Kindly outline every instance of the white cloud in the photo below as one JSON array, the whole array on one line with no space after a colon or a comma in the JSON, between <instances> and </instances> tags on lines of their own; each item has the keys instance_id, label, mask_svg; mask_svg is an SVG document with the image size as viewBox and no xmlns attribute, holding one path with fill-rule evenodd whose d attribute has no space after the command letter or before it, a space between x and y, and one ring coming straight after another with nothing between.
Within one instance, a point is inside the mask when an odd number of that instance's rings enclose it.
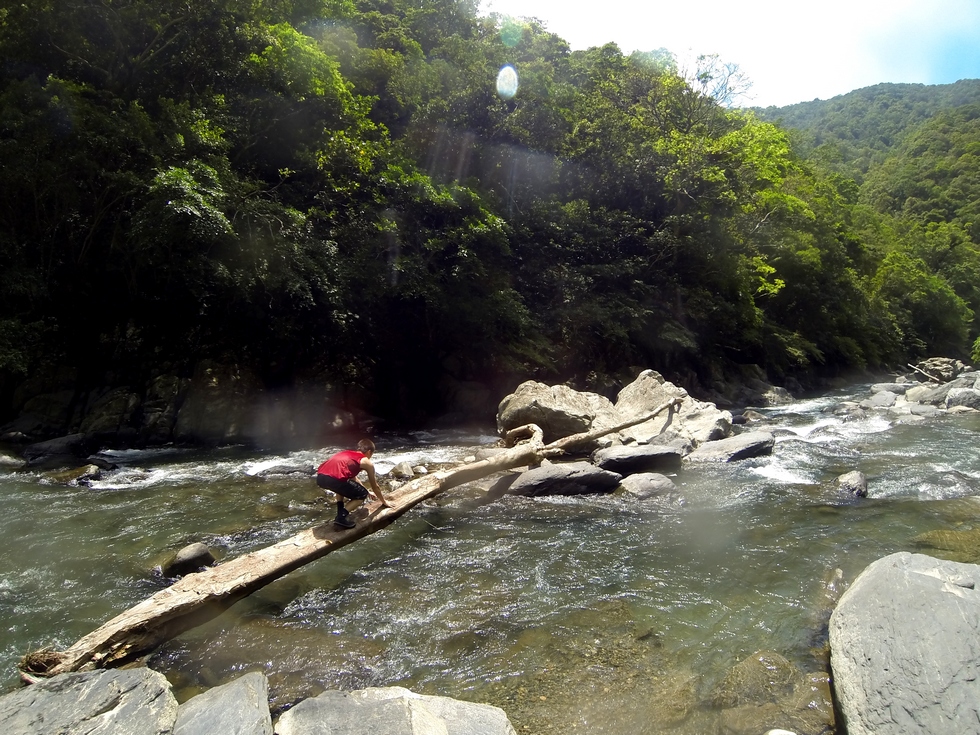
<instances>
[{"instance_id":1,"label":"white cloud","mask_svg":"<svg viewBox=\"0 0 980 735\"><path fill-rule=\"evenodd\" d=\"M754 105L782 105L818 98L826 99L858 88L884 82L947 83L963 77L980 78L980 2L973 0L830 0L816 3L763 0L704 0L637 3L633 0L604 0L595 3L578 0L484 0L484 10L541 19L550 31L566 39L575 50L615 41L625 53L664 47L679 56L718 53L725 62L736 63L753 82ZM963 51L962 42L967 40L972 53ZM956 58L956 72L948 71Z\"/></svg>"}]
</instances>

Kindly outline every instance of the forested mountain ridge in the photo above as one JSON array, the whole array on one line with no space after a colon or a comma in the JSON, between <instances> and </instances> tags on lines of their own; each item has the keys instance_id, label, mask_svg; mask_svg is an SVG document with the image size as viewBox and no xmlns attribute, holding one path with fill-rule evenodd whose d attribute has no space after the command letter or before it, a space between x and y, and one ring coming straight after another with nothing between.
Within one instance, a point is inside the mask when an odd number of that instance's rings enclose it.
<instances>
[{"instance_id":1,"label":"forested mountain ridge","mask_svg":"<svg viewBox=\"0 0 980 735\"><path fill-rule=\"evenodd\" d=\"M217 0L179 7L157 0L0 5L0 390L9 414L67 370L76 386L145 385L162 371L187 376L203 358L243 367L268 389L310 383L337 385L344 399L382 416L415 421L447 409L452 385L480 383L497 396L527 376L590 387L613 386L635 366L652 367L690 387L708 389L754 363L776 380L893 364L935 353L967 356L980 306L971 281L977 244L972 208L950 191L972 192L968 168L948 187L945 158L936 158L926 203L939 191L949 199L924 219L907 219L893 176L868 169L860 188L842 159L835 166L778 126L725 105L728 69L709 56L692 79L682 77L668 52L625 55L613 44L577 52L533 21L478 16L466 0L258 0L248 6ZM943 132L954 145L970 148L968 120L952 117ZM925 185L924 172L881 162L912 183ZM519 81L516 90L495 84L500 72Z\"/></svg>"},{"instance_id":2,"label":"forested mountain ridge","mask_svg":"<svg viewBox=\"0 0 980 735\"><path fill-rule=\"evenodd\" d=\"M936 115L951 108L980 103L980 80L963 79L951 84L935 85L884 83L860 89L826 100L816 100L780 107L752 108L759 118L801 132L798 142L801 154L818 157L845 167L849 173L860 180L872 163L881 161L902 142L906 134Z\"/></svg>"}]
</instances>

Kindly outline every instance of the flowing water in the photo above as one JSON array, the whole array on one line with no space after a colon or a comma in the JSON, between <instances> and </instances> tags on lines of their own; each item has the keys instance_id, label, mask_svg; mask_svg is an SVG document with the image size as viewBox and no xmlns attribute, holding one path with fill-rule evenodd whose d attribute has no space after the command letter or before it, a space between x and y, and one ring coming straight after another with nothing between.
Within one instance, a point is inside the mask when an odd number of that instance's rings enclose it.
<instances>
[{"instance_id":1,"label":"flowing water","mask_svg":"<svg viewBox=\"0 0 980 735\"><path fill-rule=\"evenodd\" d=\"M861 385L851 394L839 393L762 411L778 440L772 456L727 464L685 466L671 475L685 501L613 495L546 498L507 497L483 503L479 487L462 487L413 510L390 528L326 557L268 586L214 621L166 644L148 663L168 676L181 700L255 669L269 675L273 708L279 710L325 689L393 685L502 706L520 733L675 734L722 732L718 690L734 665L760 651L774 651L803 672L827 671L826 622L833 603L826 584L839 568L848 583L871 561L898 550L919 551L964 561L978 561L980 547L927 543L938 536L970 539L980 508L980 459L975 448L980 415L945 415L926 421L879 412L849 419L831 411L846 398L864 396ZM260 469L279 460L315 463L337 447L277 457L236 449L196 452L175 449L106 453L120 467L88 487L65 487L30 471L1 470L0 643L6 690L17 685L16 662L23 653L46 646L64 648L111 617L164 586L157 567L176 549L200 539L224 559L263 547L331 516L309 476L261 477ZM435 434L381 437L375 459L382 474L403 459L433 467L460 460L496 437ZM836 494L833 478L856 468L869 478L869 498L854 500Z\"/></svg>"}]
</instances>

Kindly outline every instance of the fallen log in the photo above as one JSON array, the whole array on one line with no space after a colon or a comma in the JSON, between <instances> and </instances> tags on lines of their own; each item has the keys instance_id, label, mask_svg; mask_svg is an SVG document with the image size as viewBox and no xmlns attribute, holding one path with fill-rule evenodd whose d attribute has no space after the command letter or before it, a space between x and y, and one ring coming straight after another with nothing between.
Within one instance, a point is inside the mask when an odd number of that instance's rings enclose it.
<instances>
[{"instance_id":1,"label":"fallen log","mask_svg":"<svg viewBox=\"0 0 980 735\"><path fill-rule=\"evenodd\" d=\"M681 399L675 399L660 406L654 412L617 426L567 437L543 446L541 429L532 424L515 430L509 435L529 437L526 441L483 460L432 473L385 494L392 507L384 507L375 501L366 505L366 514L353 529L335 529L331 521L305 530L273 545L186 576L110 620L63 651L44 650L44 656L25 656L20 665L23 678L28 681L38 677L119 665L145 654L173 637L215 618L238 601L279 578L342 547L385 528L417 504L454 487L512 468L540 464L544 458L559 455L570 447L583 446L605 435L651 419L665 410L675 408Z\"/></svg>"}]
</instances>

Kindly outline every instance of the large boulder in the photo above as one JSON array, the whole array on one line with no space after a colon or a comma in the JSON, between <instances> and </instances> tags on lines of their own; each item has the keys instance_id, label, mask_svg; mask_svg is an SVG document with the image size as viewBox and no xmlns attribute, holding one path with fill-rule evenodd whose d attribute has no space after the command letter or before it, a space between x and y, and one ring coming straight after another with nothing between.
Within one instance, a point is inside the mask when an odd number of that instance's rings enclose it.
<instances>
[{"instance_id":1,"label":"large boulder","mask_svg":"<svg viewBox=\"0 0 980 735\"><path fill-rule=\"evenodd\" d=\"M962 407L980 410L980 391L975 388L953 388L947 394L945 400L945 404L946 408Z\"/></svg>"},{"instance_id":2,"label":"large boulder","mask_svg":"<svg viewBox=\"0 0 980 735\"><path fill-rule=\"evenodd\" d=\"M115 437L120 434L130 432L135 435L136 431L135 422L135 416L141 404L140 396L133 392L127 386L109 390L94 400L86 412L79 429L81 433L98 436Z\"/></svg>"},{"instance_id":3,"label":"large boulder","mask_svg":"<svg viewBox=\"0 0 980 735\"><path fill-rule=\"evenodd\" d=\"M178 704L164 675L146 668L107 670L59 675L0 697L0 717L4 735L98 734L103 735L171 735L177 716Z\"/></svg>"},{"instance_id":4,"label":"large boulder","mask_svg":"<svg viewBox=\"0 0 980 735\"><path fill-rule=\"evenodd\" d=\"M90 438L83 434L78 433L31 444L23 449L22 453L29 466L53 462L64 461L84 457L91 451L92 447Z\"/></svg>"},{"instance_id":5,"label":"large boulder","mask_svg":"<svg viewBox=\"0 0 980 735\"><path fill-rule=\"evenodd\" d=\"M624 440L631 439L641 443L647 443L651 441L666 442L678 439L689 441L693 446L730 436L732 429L732 417L730 412L721 410L712 404L699 401L688 395L686 391L665 380L660 374L652 370L644 370L635 380L620 391L612 413L598 418L597 425L612 426L650 412L671 399L680 398L682 402L678 411L666 411L649 421L625 429L619 434Z\"/></svg>"},{"instance_id":6,"label":"large boulder","mask_svg":"<svg viewBox=\"0 0 980 735\"><path fill-rule=\"evenodd\" d=\"M253 429L251 425L253 403L262 389L258 378L247 370L234 365L223 364L205 360L198 365L189 386L185 400L179 411L174 431L174 439L183 442L210 444L232 443L249 439Z\"/></svg>"},{"instance_id":7,"label":"large boulder","mask_svg":"<svg viewBox=\"0 0 980 735\"><path fill-rule=\"evenodd\" d=\"M535 424L543 430L545 443L570 435L587 431L591 428L598 413L611 411L611 402L597 394L577 391L564 385L549 386L535 381L527 381L502 400L498 407L497 420L498 432L502 434L514 428L528 424Z\"/></svg>"},{"instance_id":8,"label":"large boulder","mask_svg":"<svg viewBox=\"0 0 980 735\"><path fill-rule=\"evenodd\" d=\"M644 472L625 476L621 481L621 487L629 494L639 499L644 499L672 495L677 492L677 486L670 478L660 473Z\"/></svg>"},{"instance_id":9,"label":"large boulder","mask_svg":"<svg viewBox=\"0 0 980 735\"><path fill-rule=\"evenodd\" d=\"M188 545L179 550L174 556L163 565L162 571L164 576L172 578L185 576L202 570L215 564L216 560L209 547L205 543L197 542Z\"/></svg>"},{"instance_id":10,"label":"large boulder","mask_svg":"<svg viewBox=\"0 0 980 735\"><path fill-rule=\"evenodd\" d=\"M342 733L346 735L516 735L504 711L490 705L466 702L438 696L420 695L400 687L374 688L350 692L326 691L316 697L304 700L281 716L275 728L276 735L329 735Z\"/></svg>"},{"instance_id":11,"label":"large boulder","mask_svg":"<svg viewBox=\"0 0 980 735\"><path fill-rule=\"evenodd\" d=\"M269 690L267 677L259 672L252 672L224 685L216 687L194 697L180 705L172 735L274 735L269 706Z\"/></svg>"},{"instance_id":12,"label":"large boulder","mask_svg":"<svg viewBox=\"0 0 980 735\"><path fill-rule=\"evenodd\" d=\"M947 382L952 380L961 374L970 370L971 368L955 358L933 357L919 362L914 366L917 370L941 381Z\"/></svg>"},{"instance_id":13,"label":"large boulder","mask_svg":"<svg viewBox=\"0 0 980 735\"><path fill-rule=\"evenodd\" d=\"M551 386L531 381L524 383L501 401L497 416L498 431L502 434L511 429L531 422L543 428L545 443L562 437L587 431L613 427L648 413L675 398L683 399L678 411L665 411L653 419L621 431L609 437L605 443L686 443L693 446L729 436L732 429L732 418L730 412L720 410L712 404L696 400L653 370L644 370L635 380L620 391L615 404L596 393L579 392L565 386Z\"/></svg>"},{"instance_id":14,"label":"large boulder","mask_svg":"<svg viewBox=\"0 0 980 735\"><path fill-rule=\"evenodd\" d=\"M902 552L879 559L866 568L842 597L831 617L829 633L832 670L837 703L849 735L932 735L936 733L980 733L980 566L936 559L925 555Z\"/></svg>"},{"instance_id":15,"label":"large boulder","mask_svg":"<svg viewBox=\"0 0 980 735\"><path fill-rule=\"evenodd\" d=\"M775 436L770 432L757 430L742 433L728 438L706 443L694 449L685 459L690 461L701 462L730 462L758 456L763 456L771 454L775 443Z\"/></svg>"},{"instance_id":16,"label":"large boulder","mask_svg":"<svg viewBox=\"0 0 980 735\"><path fill-rule=\"evenodd\" d=\"M555 495L574 495L612 492L618 487L622 478L620 474L601 469L585 461L556 464L546 464L522 473L510 485L508 492L512 494L528 496Z\"/></svg>"},{"instance_id":17,"label":"large boulder","mask_svg":"<svg viewBox=\"0 0 980 735\"><path fill-rule=\"evenodd\" d=\"M173 431L177 420L178 410L188 387L189 381L170 374L161 374L152 378L147 386L146 394L144 398L142 420L140 430L141 439L150 444L160 444L169 442L173 437Z\"/></svg>"},{"instance_id":18,"label":"large boulder","mask_svg":"<svg viewBox=\"0 0 980 735\"><path fill-rule=\"evenodd\" d=\"M858 497L866 497L868 492L868 485L866 476L860 471L855 470L838 476L835 481L836 486L839 492L846 495Z\"/></svg>"},{"instance_id":19,"label":"large boulder","mask_svg":"<svg viewBox=\"0 0 980 735\"><path fill-rule=\"evenodd\" d=\"M592 462L600 468L625 476L637 473L679 468L681 464L682 452L679 448L663 445L632 445L617 446L596 450L592 456Z\"/></svg>"},{"instance_id":20,"label":"large boulder","mask_svg":"<svg viewBox=\"0 0 980 735\"><path fill-rule=\"evenodd\" d=\"M925 404L938 405L944 404L947 396L951 390L958 388L973 388L977 380L970 378L958 378L941 385L932 385L922 386L910 389L904 393L907 401Z\"/></svg>"}]
</instances>

